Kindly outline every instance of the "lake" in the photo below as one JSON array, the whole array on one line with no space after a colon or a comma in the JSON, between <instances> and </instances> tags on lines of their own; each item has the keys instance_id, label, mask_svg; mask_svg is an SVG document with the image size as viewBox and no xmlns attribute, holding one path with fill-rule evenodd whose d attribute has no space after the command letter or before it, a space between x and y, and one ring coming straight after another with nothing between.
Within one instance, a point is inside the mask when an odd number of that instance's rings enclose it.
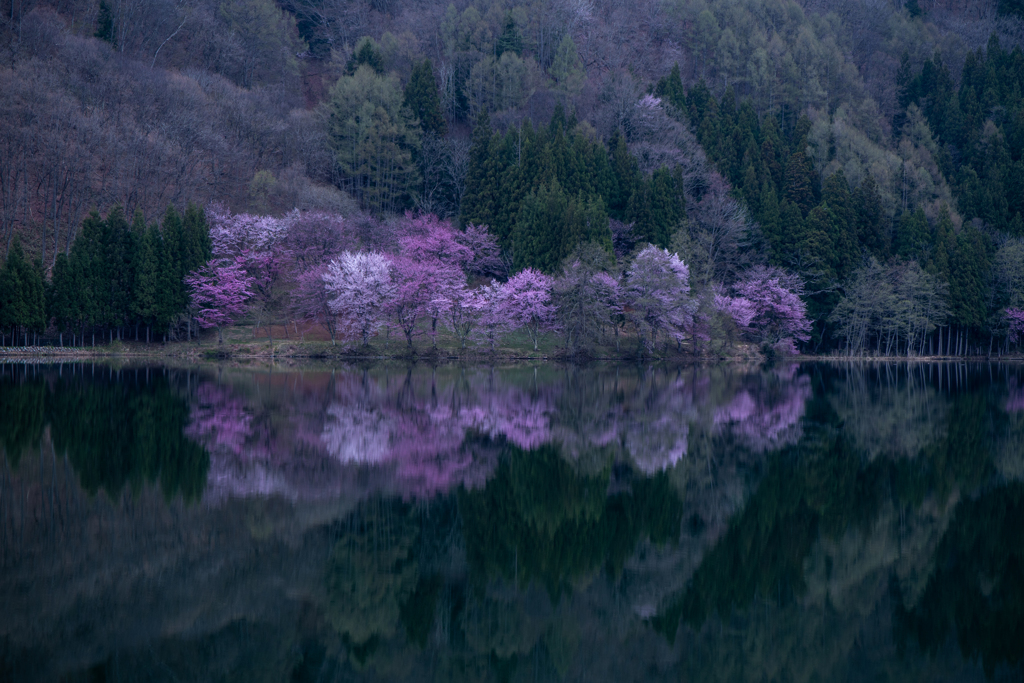
<instances>
[{"instance_id":1,"label":"lake","mask_svg":"<svg viewBox=\"0 0 1024 683\"><path fill-rule=\"evenodd\" d=\"M1020 681L1024 673L1024 367L1011 364L791 364L772 368L520 365L506 368L386 365L292 368L116 366L11 364L0 367L0 680L21 681Z\"/></svg>"}]
</instances>

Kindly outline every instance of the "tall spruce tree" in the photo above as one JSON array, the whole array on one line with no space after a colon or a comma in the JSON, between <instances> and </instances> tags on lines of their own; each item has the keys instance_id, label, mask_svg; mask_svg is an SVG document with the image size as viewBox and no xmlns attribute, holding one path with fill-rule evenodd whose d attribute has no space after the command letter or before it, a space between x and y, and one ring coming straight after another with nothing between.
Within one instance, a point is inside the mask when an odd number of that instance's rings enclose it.
<instances>
[{"instance_id":1,"label":"tall spruce tree","mask_svg":"<svg viewBox=\"0 0 1024 683\"><path fill-rule=\"evenodd\" d=\"M447 124L442 114L437 85L435 80L431 61L427 59L414 65L410 79L406 86L404 93L404 101L405 105L419 121L421 129L424 133L431 133L438 136L443 136L447 134Z\"/></svg>"}]
</instances>

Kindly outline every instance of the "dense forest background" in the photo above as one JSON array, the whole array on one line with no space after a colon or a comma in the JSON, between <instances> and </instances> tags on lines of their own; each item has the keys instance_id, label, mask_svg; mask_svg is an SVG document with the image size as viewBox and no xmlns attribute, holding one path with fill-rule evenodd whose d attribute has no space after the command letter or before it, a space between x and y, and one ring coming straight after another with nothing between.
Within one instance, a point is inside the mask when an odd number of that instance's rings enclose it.
<instances>
[{"instance_id":1,"label":"dense forest background","mask_svg":"<svg viewBox=\"0 0 1024 683\"><path fill-rule=\"evenodd\" d=\"M294 209L381 217L407 210L488 226L514 268L532 266L552 273L574 246L589 239L625 258L648 242L676 250L689 265L692 286L731 286L751 266L767 263L799 274L814 325L809 350L891 344L895 302L911 302L921 334L903 332L904 346L956 344L1005 342L1011 327L1003 312L1024 305L1024 63L1024 3L1014 0L963 3L946 0L642 0L627 5L599 0L441 2L409 0L4 0L0 8L0 242L5 258L19 236L23 260L51 279L60 254L69 255L91 209L119 206L122 215L157 220L171 206L221 204L233 211L280 215Z\"/></svg>"}]
</instances>

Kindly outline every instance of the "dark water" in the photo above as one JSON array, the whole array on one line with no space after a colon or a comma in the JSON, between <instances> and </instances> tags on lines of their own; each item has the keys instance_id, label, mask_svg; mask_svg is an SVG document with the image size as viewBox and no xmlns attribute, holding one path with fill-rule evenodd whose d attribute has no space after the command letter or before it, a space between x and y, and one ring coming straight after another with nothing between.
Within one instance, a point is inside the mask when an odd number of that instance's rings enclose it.
<instances>
[{"instance_id":1,"label":"dark water","mask_svg":"<svg viewBox=\"0 0 1024 683\"><path fill-rule=\"evenodd\" d=\"M806 365L770 370L610 367L384 368L305 371L0 365L0 681L46 681L906 681L1021 680L1024 651L1024 368L1004 365L890 365L845 367Z\"/></svg>"}]
</instances>

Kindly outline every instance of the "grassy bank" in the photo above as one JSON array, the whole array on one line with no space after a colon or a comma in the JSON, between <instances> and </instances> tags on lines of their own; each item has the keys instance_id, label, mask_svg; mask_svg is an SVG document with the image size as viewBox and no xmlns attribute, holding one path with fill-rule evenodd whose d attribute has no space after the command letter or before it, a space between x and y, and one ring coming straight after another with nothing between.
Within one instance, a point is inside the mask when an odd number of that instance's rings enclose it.
<instances>
[{"instance_id":1,"label":"grassy bank","mask_svg":"<svg viewBox=\"0 0 1024 683\"><path fill-rule=\"evenodd\" d=\"M635 335L620 333L618 340L612 335L596 340L584 354L568 354L559 336L549 334L541 337L536 348L526 332L519 331L496 341L492 349L487 342L477 341L462 348L455 337L440 330L435 337L425 333L414 338L411 347L402 333L378 334L365 347L359 339L339 338L333 343L325 329L312 326L290 325L287 329L283 326L261 327L258 336L252 326L236 326L224 330L223 343L219 343L217 331L209 330L189 342L150 343L118 340L94 346L28 346L0 347L0 357L69 359L108 357L196 361L218 359L311 359L336 361L395 360L434 362L482 362L614 360L619 361L654 360L690 363L728 361L759 362L763 359L757 348L750 344L740 343L695 353L688 343L679 348L658 343L658 349L640 355Z\"/></svg>"}]
</instances>

